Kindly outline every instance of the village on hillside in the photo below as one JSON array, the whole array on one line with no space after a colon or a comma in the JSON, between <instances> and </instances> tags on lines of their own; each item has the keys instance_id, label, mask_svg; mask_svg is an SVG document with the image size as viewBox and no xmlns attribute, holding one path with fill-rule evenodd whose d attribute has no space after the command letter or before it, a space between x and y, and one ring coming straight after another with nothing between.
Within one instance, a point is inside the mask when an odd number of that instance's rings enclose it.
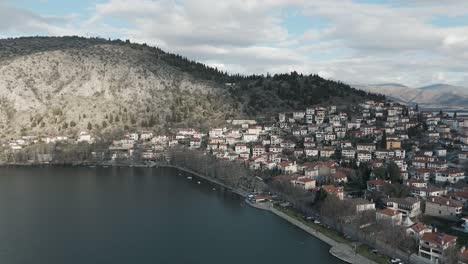
<instances>
[{"instance_id":1,"label":"village on hillside","mask_svg":"<svg viewBox=\"0 0 468 264\"><path fill-rule=\"evenodd\" d=\"M388 101L367 101L356 106L353 113L338 111L336 106L318 106L286 113L261 120L227 120L225 126L212 128L204 133L192 128L178 129L169 134L157 134L152 131L129 132L122 138L114 140L110 146L92 149L87 160L107 164L129 161L145 163L158 162L170 162L171 151L185 149L195 150L214 157L219 161L243 164L252 171L261 171L269 175L268 182L280 182L314 195L317 201L325 196L333 196L351 210L343 216L336 212L328 217L338 217L343 223L352 222L357 216L372 215L360 221L359 228L370 230L375 223L405 230L408 239L414 240L415 252L423 262L442 263L456 246L460 263L468 263L468 250L463 249L468 243L468 183L466 179L468 164L468 118L442 113L421 112L417 107L409 107ZM89 132L82 132L74 138L63 136L26 136L3 143L10 157L14 157L33 145L67 143L93 145L98 140ZM57 157L45 150L27 158L30 163L52 163ZM275 194L253 190L253 202L275 201Z\"/></svg>"}]
</instances>

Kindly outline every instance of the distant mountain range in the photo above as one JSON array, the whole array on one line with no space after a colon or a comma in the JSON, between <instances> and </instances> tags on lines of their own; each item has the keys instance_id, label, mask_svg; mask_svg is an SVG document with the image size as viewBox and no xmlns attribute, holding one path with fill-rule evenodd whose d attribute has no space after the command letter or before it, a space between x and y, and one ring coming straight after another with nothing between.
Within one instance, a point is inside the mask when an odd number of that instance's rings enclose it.
<instances>
[{"instance_id":1,"label":"distant mountain range","mask_svg":"<svg viewBox=\"0 0 468 264\"><path fill-rule=\"evenodd\" d=\"M468 87L455 86L446 84L435 84L418 88L410 87L401 84L393 83L385 83L387 84L365 85L353 85L353 87L369 92L383 94L387 96L387 98L392 99L407 104L419 104L420 107L430 109L437 109L441 108L446 109L468 109Z\"/></svg>"}]
</instances>

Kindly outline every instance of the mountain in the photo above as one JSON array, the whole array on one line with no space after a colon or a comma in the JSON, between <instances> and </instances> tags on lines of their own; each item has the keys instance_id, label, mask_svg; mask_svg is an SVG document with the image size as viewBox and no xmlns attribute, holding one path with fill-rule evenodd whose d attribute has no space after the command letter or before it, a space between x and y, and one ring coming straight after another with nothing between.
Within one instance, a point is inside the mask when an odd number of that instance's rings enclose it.
<instances>
[{"instance_id":1,"label":"mountain","mask_svg":"<svg viewBox=\"0 0 468 264\"><path fill-rule=\"evenodd\" d=\"M34 134L75 134L83 130L111 132L137 127L165 130L169 127L191 127L203 129L224 123L227 118L252 116L304 108L310 104L338 102L342 105L378 97L352 88L342 83L326 80L316 75L303 76L296 73L267 76L251 76L229 75L218 70L173 54L167 53L158 48L117 40L113 41L95 38L65 37L30 37L0 40L0 138Z\"/></svg>"},{"instance_id":2,"label":"mountain","mask_svg":"<svg viewBox=\"0 0 468 264\"><path fill-rule=\"evenodd\" d=\"M464 87L448 85L449 84L437 84L416 88L409 87L398 84L382 84L380 85L354 85L354 87L368 92L384 94L389 98L406 104L419 104L420 107L432 109L437 109L441 108L446 109L468 109L468 88Z\"/></svg>"}]
</instances>

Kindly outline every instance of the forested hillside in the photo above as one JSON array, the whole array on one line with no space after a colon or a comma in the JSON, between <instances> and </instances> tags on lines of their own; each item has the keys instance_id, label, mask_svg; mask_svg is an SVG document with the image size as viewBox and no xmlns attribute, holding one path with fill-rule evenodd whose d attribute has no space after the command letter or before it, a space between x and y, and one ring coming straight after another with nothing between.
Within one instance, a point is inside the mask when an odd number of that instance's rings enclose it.
<instances>
[{"instance_id":1,"label":"forested hillside","mask_svg":"<svg viewBox=\"0 0 468 264\"><path fill-rule=\"evenodd\" d=\"M82 130L99 131L141 128L164 130L170 127L191 127L204 129L221 124L228 118L260 115L304 108L309 105L321 103L332 103L346 106L363 100L375 98L375 95L353 89L347 85L323 79L316 75L305 76L295 73L266 76L251 76L231 75L178 55L167 53L158 48L117 40L91 39L76 37L31 37L0 40L0 137L5 138L20 134L74 134Z\"/></svg>"}]
</instances>

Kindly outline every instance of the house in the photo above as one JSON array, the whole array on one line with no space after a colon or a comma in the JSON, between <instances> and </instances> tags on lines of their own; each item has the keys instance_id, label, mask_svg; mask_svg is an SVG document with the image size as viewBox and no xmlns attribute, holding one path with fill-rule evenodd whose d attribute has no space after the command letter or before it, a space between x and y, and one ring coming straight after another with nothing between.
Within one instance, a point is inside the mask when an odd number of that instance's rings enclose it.
<instances>
[{"instance_id":1,"label":"house","mask_svg":"<svg viewBox=\"0 0 468 264\"><path fill-rule=\"evenodd\" d=\"M376 180L371 180L367 181L367 190L370 191L382 191L385 185L389 184L390 183L384 180L378 179L374 179Z\"/></svg>"},{"instance_id":2,"label":"house","mask_svg":"<svg viewBox=\"0 0 468 264\"><path fill-rule=\"evenodd\" d=\"M260 145L257 145L252 148L252 153L254 157L256 157L262 155L264 152L265 154L265 147Z\"/></svg>"},{"instance_id":3,"label":"house","mask_svg":"<svg viewBox=\"0 0 468 264\"><path fill-rule=\"evenodd\" d=\"M417 196L422 198L425 199L429 197L435 197L444 195L448 192L445 189L433 186L422 187L418 187L410 186L410 191L413 196Z\"/></svg>"},{"instance_id":4,"label":"house","mask_svg":"<svg viewBox=\"0 0 468 264\"><path fill-rule=\"evenodd\" d=\"M135 144L135 140L131 139L132 138L129 138L125 139L113 141L113 143L109 148L109 149L114 150L128 150L133 149L133 148Z\"/></svg>"},{"instance_id":5,"label":"house","mask_svg":"<svg viewBox=\"0 0 468 264\"><path fill-rule=\"evenodd\" d=\"M306 190L310 190L315 188L316 186L316 182L314 179L302 177L292 181L292 182L294 186L302 188Z\"/></svg>"},{"instance_id":6,"label":"house","mask_svg":"<svg viewBox=\"0 0 468 264\"><path fill-rule=\"evenodd\" d=\"M245 160L250 158L250 153L248 152L243 152L239 154L239 156L240 158Z\"/></svg>"},{"instance_id":7,"label":"house","mask_svg":"<svg viewBox=\"0 0 468 264\"><path fill-rule=\"evenodd\" d=\"M336 172L331 174L330 177L335 183L344 183L348 182L348 174L349 176L352 172L352 169L342 168L337 170L336 171Z\"/></svg>"},{"instance_id":8,"label":"house","mask_svg":"<svg viewBox=\"0 0 468 264\"><path fill-rule=\"evenodd\" d=\"M414 176L415 178L423 181L424 182L428 182L433 171L434 170L423 168L419 168L414 171Z\"/></svg>"},{"instance_id":9,"label":"house","mask_svg":"<svg viewBox=\"0 0 468 264\"><path fill-rule=\"evenodd\" d=\"M351 208L355 209L356 214L362 213L362 212L370 210L375 210L375 203L362 198L355 198L353 199L348 200L350 204Z\"/></svg>"},{"instance_id":10,"label":"house","mask_svg":"<svg viewBox=\"0 0 468 264\"><path fill-rule=\"evenodd\" d=\"M346 148L342 149L342 158L346 160L352 160L356 158L356 153L357 153L356 149L350 148Z\"/></svg>"},{"instance_id":11,"label":"house","mask_svg":"<svg viewBox=\"0 0 468 264\"><path fill-rule=\"evenodd\" d=\"M296 111L294 112L293 113L293 118L296 119L303 119L305 117L306 113L307 112L301 111Z\"/></svg>"},{"instance_id":12,"label":"house","mask_svg":"<svg viewBox=\"0 0 468 264\"><path fill-rule=\"evenodd\" d=\"M262 131L262 126L251 126L253 127L249 127L247 131L247 134L252 134L259 135Z\"/></svg>"},{"instance_id":13,"label":"house","mask_svg":"<svg viewBox=\"0 0 468 264\"><path fill-rule=\"evenodd\" d=\"M460 162L463 162L468 161L468 152L462 152L458 154L458 158Z\"/></svg>"},{"instance_id":14,"label":"house","mask_svg":"<svg viewBox=\"0 0 468 264\"><path fill-rule=\"evenodd\" d=\"M395 156L395 152L391 150L378 150L374 152L375 156L376 159L380 160Z\"/></svg>"},{"instance_id":15,"label":"house","mask_svg":"<svg viewBox=\"0 0 468 264\"><path fill-rule=\"evenodd\" d=\"M134 141L138 141L140 138L139 139L139 134L137 133L129 133L124 136L131 139L133 139Z\"/></svg>"},{"instance_id":16,"label":"house","mask_svg":"<svg viewBox=\"0 0 468 264\"><path fill-rule=\"evenodd\" d=\"M435 172L435 178L436 182L443 183L447 182L451 183L455 183L457 182L465 179L465 173L463 170L457 169L449 169L445 170L439 170Z\"/></svg>"},{"instance_id":17,"label":"house","mask_svg":"<svg viewBox=\"0 0 468 264\"><path fill-rule=\"evenodd\" d=\"M217 150L218 148L218 143L211 143L207 144L207 150Z\"/></svg>"},{"instance_id":18,"label":"house","mask_svg":"<svg viewBox=\"0 0 468 264\"><path fill-rule=\"evenodd\" d=\"M409 217L411 218L416 217L422 213L421 209L420 202L417 198L410 197L406 197L404 198L386 198L382 199L383 203L385 204L386 208L394 210L401 212L403 217Z\"/></svg>"},{"instance_id":19,"label":"house","mask_svg":"<svg viewBox=\"0 0 468 264\"><path fill-rule=\"evenodd\" d=\"M387 150L394 149L400 149L401 147L401 141L397 140L387 140L386 143L386 148Z\"/></svg>"},{"instance_id":20,"label":"house","mask_svg":"<svg viewBox=\"0 0 468 264\"><path fill-rule=\"evenodd\" d=\"M335 149L331 148L324 148L320 150L320 157L323 158L328 158L332 157L335 153Z\"/></svg>"},{"instance_id":21,"label":"house","mask_svg":"<svg viewBox=\"0 0 468 264\"><path fill-rule=\"evenodd\" d=\"M151 140L153 138L154 134L153 132L149 131L141 131L140 134L140 139L144 141Z\"/></svg>"},{"instance_id":22,"label":"house","mask_svg":"<svg viewBox=\"0 0 468 264\"><path fill-rule=\"evenodd\" d=\"M357 161L360 162L367 163L365 162L370 162L372 160L372 156L371 152L367 151L358 151L357 157Z\"/></svg>"},{"instance_id":23,"label":"house","mask_svg":"<svg viewBox=\"0 0 468 264\"><path fill-rule=\"evenodd\" d=\"M304 150L302 149L295 149L293 154L294 154L295 157L300 157L304 156Z\"/></svg>"},{"instance_id":24,"label":"house","mask_svg":"<svg viewBox=\"0 0 468 264\"><path fill-rule=\"evenodd\" d=\"M277 145L272 145L271 147L270 145L269 151L275 153L280 153L284 150L283 149L281 146Z\"/></svg>"},{"instance_id":25,"label":"house","mask_svg":"<svg viewBox=\"0 0 468 264\"><path fill-rule=\"evenodd\" d=\"M76 141L80 142L93 143L94 141L94 140L91 135L92 134L90 134L86 132L81 132L79 135L78 140Z\"/></svg>"},{"instance_id":26,"label":"house","mask_svg":"<svg viewBox=\"0 0 468 264\"><path fill-rule=\"evenodd\" d=\"M284 141L280 143L280 147L282 147L284 149L294 149L296 145L294 142L288 141Z\"/></svg>"},{"instance_id":27,"label":"house","mask_svg":"<svg viewBox=\"0 0 468 264\"><path fill-rule=\"evenodd\" d=\"M424 233L421 238L419 242L419 251L418 255L428 260L433 263L443 263L444 257L446 255L447 251L451 249L451 247L455 246L456 244L457 237L449 235L439 232L432 232L430 233Z\"/></svg>"},{"instance_id":28,"label":"house","mask_svg":"<svg viewBox=\"0 0 468 264\"><path fill-rule=\"evenodd\" d=\"M365 136L370 135L374 134L374 132L376 128L375 126L365 125L366 126L361 126L360 128L361 132L363 132Z\"/></svg>"},{"instance_id":29,"label":"house","mask_svg":"<svg viewBox=\"0 0 468 264\"><path fill-rule=\"evenodd\" d=\"M244 134L243 137L243 142L247 143L251 142L255 142L258 141L258 134Z\"/></svg>"},{"instance_id":30,"label":"house","mask_svg":"<svg viewBox=\"0 0 468 264\"><path fill-rule=\"evenodd\" d=\"M245 152L249 151L248 150L247 145L243 144L236 144L235 147L235 152L238 154Z\"/></svg>"},{"instance_id":31,"label":"house","mask_svg":"<svg viewBox=\"0 0 468 264\"><path fill-rule=\"evenodd\" d=\"M223 132L224 132L222 128L214 128L209 131L209 137L212 138L219 138L223 136Z\"/></svg>"},{"instance_id":32,"label":"house","mask_svg":"<svg viewBox=\"0 0 468 264\"><path fill-rule=\"evenodd\" d=\"M433 161L435 162L431 162L427 163L427 167L430 168L432 168L438 170L443 170L448 169L448 164L446 162L440 161Z\"/></svg>"},{"instance_id":33,"label":"house","mask_svg":"<svg viewBox=\"0 0 468 264\"><path fill-rule=\"evenodd\" d=\"M427 182L421 179L411 178L413 179L408 179L404 181L404 184L409 187L426 188L427 186Z\"/></svg>"},{"instance_id":34,"label":"house","mask_svg":"<svg viewBox=\"0 0 468 264\"><path fill-rule=\"evenodd\" d=\"M388 224L393 226L402 224L402 213L396 210L394 210L386 208L387 209L380 210L376 212L376 220L378 223L382 223L388 225Z\"/></svg>"},{"instance_id":35,"label":"house","mask_svg":"<svg viewBox=\"0 0 468 264\"><path fill-rule=\"evenodd\" d=\"M466 209L468 206L468 192L462 191L464 192L452 192L447 195L450 199L452 199L463 202L463 203Z\"/></svg>"},{"instance_id":36,"label":"house","mask_svg":"<svg viewBox=\"0 0 468 264\"><path fill-rule=\"evenodd\" d=\"M431 233L432 231L433 230L426 225L420 222L418 222L407 228L406 233L408 236L412 237L415 241L419 242L424 233Z\"/></svg>"},{"instance_id":37,"label":"house","mask_svg":"<svg viewBox=\"0 0 468 264\"><path fill-rule=\"evenodd\" d=\"M197 149L201 147L201 139L197 138L191 138L190 141L190 148L193 149Z\"/></svg>"},{"instance_id":38,"label":"house","mask_svg":"<svg viewBox=\"0 0 468 264\"><path fill-rule=\"evenodd\" d=\"M376 145L374 144L357 144L356 148L357 148L358 151L367 151L372 152L376 150Z\"/></svg>"},{"instance_id":39,"label":"house","mask_svg":"<svg viewBox=\"0 0 468 264\"><path fill-rule=\"evenodd\" d=\"M284 173L289 174L296 173L297 171L297 166L296 162L283 161L278 164L278 168Z\"/></svg>"},{"instance_id":40,"label":"house","mask_svg":"<svg viewBox=\"0 0 468 264\"><path fill-rule=\"evenodd\" d=\"M314 148L306 147L304 150L306 156L309 157L318 157L320 152L318 148Z\"/></svg>"},{"instance_id":41,"label":"house","mask_svg":"<svg viewBox=\"0 0 468 264\"><path fill-rule=\"evenodd\" d=\"M339 200L343 200L344 198L344 192L343 187L336 187L333 185L324 185L320 187L323 190L328 194L331 195L335 195Z\"/></svg>"},{"instance_id":42,"label":"house","mask_svg":"<svg viewBox=\"0 0 468 264\"><path fill-rule=\"evenodd\" d=\"M317 178L319 175L319 169L314 167L307 167L304 169L304 173L306 177L315 178Z\"/></svg>"},{"instance_id":43,"label":"house","mask_svg":"<svg viewBox=\"0 0 468 264\"><path fill-rule=\"evenodd\" d=\"M457 220L461 214L463 206L463 202L444 197L431 197L426 200L426 206L425 213L426 215Z\"/></svg>"},{"instance_id":44,"label":"house","mask_svg":"<svg viewBox=\"0 0 468 264\"><path fill-rule=\"evenodd\" d=\"M154 151L150 151L146 150L148 151L143 151L141 154L141 158L145 160L155 160L156 156L156 153L152 152Z\"/></svg>"},{"instance_id":45,"label":"house","mask_svg":"<svg viewBox=\"0 0 468 264\"><path fill-rule=\"evenodd\" d=\"M447 155L447 150L442 148L437 148L439 149L434 150L435 155L438 157L446 157Z\"/></svg>"},{"instance_id":46,"label":"house","mask_svg":"<svg viewBox=\"0 0 468 264\"><path fill-rule=\"evenodd\" d=\"M318 162L308 163L307 162L307 166L315 169L318 170L318 175L321 176L328 176L336 172L336 163L333 161L316 161Z\"/></svg>"}]
</instances>

